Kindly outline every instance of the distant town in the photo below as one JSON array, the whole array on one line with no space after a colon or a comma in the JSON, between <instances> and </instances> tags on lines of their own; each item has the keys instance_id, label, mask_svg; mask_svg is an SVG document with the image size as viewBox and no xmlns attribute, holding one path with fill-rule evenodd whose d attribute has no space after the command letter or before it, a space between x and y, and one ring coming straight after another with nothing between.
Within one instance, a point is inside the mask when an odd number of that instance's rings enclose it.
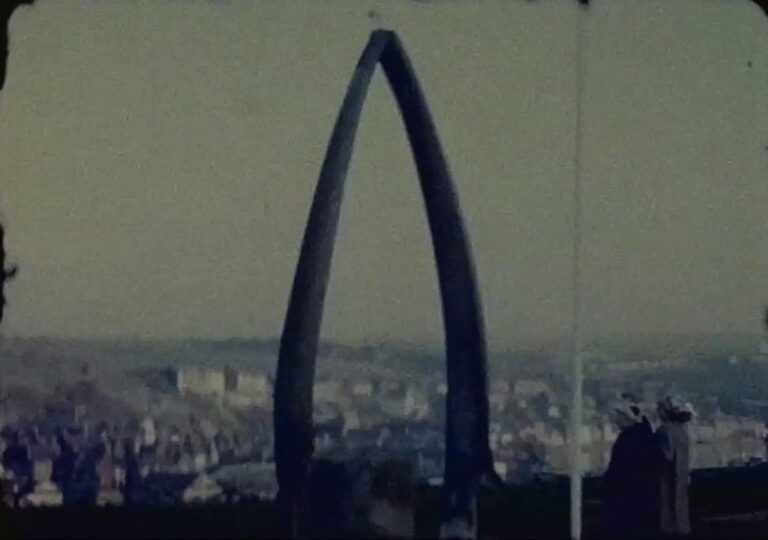
<instances>
[{"instance_id":1,"label":"distant town","mask_svg":"<svg viewBox=\"0 0 768 540\"><path fill-rule=\"evenodd\" d=\"M135 504L168 505L274 497L276 491L272 431L272 387L278 342L251 340L152 342L128 341L80 342L22 338L6 340L0 345L3 361L0 370L1 503L10 507L70 504L124 505ZM610 419L610 403L623 393L635 394L652 424L658 423L654 404L670 392L683 394L693 405L697 414L690 427L694 469L754 464L766 462L768 407L768 347L758 339L710 347L694 339L685 344L599 347L587 353L582 438L586 474L599 475L605 470L617 432ZM315 456L340 458L397 456L409 460L419 481L436 485L443 480L445 377L439 353L418 347L387 345L352 347L326 344L321 348L315 389ZM489 385L491 414L490 439L497 471L505 481L515 483L568 472L568 427L571 396L568 359L556 346L491 355Z\"/></svg>"}]
</instances>

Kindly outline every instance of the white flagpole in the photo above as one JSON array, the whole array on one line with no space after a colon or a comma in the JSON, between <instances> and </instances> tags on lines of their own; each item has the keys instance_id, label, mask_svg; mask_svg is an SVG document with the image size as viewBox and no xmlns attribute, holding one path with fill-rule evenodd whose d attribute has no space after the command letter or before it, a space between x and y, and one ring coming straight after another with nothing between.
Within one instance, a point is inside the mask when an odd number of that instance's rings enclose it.
<instances>
[{"instance_id":1,"label":"white flagpole","mask_svg":"<svg viewBox=\"0 0 768 540\"><path fill-rule=\"evenodd\" d=\"M572 372L573 398L571 412L571 438L570 513L571 521L570 525L571 539L580 540L582 535L582 489L581 436L583 417L583 369L581 323L581 250L582 236L581 173L582 147L582 109L584 78L584 22L586 3L579 3L576 15L576 31L575 140L573 162L574 183L573 188L573 304L572 321Z\"/></svg>"}]
</instances>

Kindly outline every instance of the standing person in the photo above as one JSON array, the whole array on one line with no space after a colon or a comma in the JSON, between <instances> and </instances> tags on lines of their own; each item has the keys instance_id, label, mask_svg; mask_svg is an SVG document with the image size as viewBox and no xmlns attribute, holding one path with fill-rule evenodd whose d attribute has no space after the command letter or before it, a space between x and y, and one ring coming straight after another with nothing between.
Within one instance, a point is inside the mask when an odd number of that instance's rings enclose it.
<instances>
[{"instance_id":1,"label":"standing person","mask_svg":"<svg viewBox=\"0 0 768 540\"><path fill-rule=\"evenodd\" d=\"M641 412L638 404L625 398L612 407L613 420L620 431L612 449L609 465L604 476L604 487L602 517L602 527L604 535L608 538L648 538L654 534L655 514L657 492L655 480L655 467L657 462L653 431L647 419Z\"/></svg>"},{"instance_id":2,"label":"standing person","mask_svg":"<svg viewBox=\"0 0 768 540\"><path fill-rule=\"evenodd\" d=\"M666 536L675 537L690 535L689 504L689 437L686 424L693 418L692 406L675 396L666 398L658 403L658 414L662 423L655 434L660 462L659 475L660 503L658 520L661 532Z\"/></svg>"}]
</instances>

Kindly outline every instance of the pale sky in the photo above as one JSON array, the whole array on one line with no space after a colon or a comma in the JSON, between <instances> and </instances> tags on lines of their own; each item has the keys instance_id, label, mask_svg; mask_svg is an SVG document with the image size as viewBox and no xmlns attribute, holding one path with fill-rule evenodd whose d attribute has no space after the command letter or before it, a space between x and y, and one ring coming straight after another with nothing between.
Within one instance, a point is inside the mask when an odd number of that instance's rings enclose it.
<instances>
[{"instance_id":1,"label":"pale sky","mask_svg":"<svg viewBox=\"0 0 768 540\"><path fill-rule=\"evenodd\" d=\"M8 81L0 102L0 210L7 228L7 250L22 271L9 288L4 335L187 337L279 336L303 231L324 151L347 84L370 31L379 26L398 31L419 76L452 169L475 258L490 349L568 333L571 318L576 2L563 0L455 2L362 1L41 0L34 7L19 9L12 20ZM747 0L606 0L592 2L586 21L583 181L584 221L584 327L587 337L661 332L758 333L768 289L768 20ZM443 339L436 276L418 183L401 121L383 75L376 75L365 108L348 181L322 336L348 342L375 339L439 342Z\"/></svg>"}]
</instances>

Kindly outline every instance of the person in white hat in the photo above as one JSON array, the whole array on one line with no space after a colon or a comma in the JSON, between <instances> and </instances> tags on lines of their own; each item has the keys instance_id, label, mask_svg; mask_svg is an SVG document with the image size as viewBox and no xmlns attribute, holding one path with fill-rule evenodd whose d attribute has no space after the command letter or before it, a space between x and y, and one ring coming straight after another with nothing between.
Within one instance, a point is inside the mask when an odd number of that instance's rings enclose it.
<instances>
[{"instance_id":1,"label":"person in white hat","mask_svg":"<svg viewBox=\"0 0 768 540\"><path fill-rule=\"evenodd\" d=\"M689 504L689 496L688 492L690 480L690 443L686 424L693 418L694 412L691 405L678 396L669 396L658 403L658 413L662 424L655 433L655 440L659 450L659 493L660 497L658 521L661 532L665 535L675 537L690 535Z\"/></svg>"},{"instance_id":2,"label":"person in white hat","mask_svg":"<svg viewBox=\"0 0 768 540\"><path fill-rule=\"evenodd\" d=\"M630 396L624 396L612 406L612 417L620 432L612 449L609 465L603 479L602 532L608 538L647 538L652 535L656 508L654 501L657 496L654 470L657 462L652 429L647 419L643 414L637 401Z\"/></svg>"}]
</instances>

